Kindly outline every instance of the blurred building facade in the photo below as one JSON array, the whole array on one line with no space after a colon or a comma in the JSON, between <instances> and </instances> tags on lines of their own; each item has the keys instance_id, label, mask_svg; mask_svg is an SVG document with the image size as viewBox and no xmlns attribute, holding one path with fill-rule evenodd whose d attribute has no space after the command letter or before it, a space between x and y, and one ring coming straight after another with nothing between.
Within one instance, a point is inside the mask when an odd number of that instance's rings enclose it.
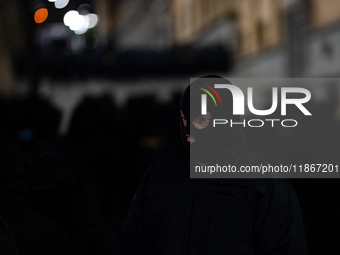
<instances>
[{"instance_id":1,"label":"blurred building facade","mask_svg":"<svg viewBox=\"0 0 340 255\"><path fill-rule=\"evenodd\" d=\"M283 11L286 1L282 0L276 1L245 1L229 0L225 1L217 0L208 1L198 0L179 0L165 1L163 0L141 1L130 0L122 2L119 12L120 19L117 25L117 35L118 45L131 48L161 48L190 45L198 46L221 43L233 45L242 57L257 53L264 48L269 48L279 44L282 35L280 27L281 23L280 17Z\"/></svg>"},{"instance_id":2,"label":"blurred building facade","mask_svg":"<svg viewBox=\"0 0 340 255\"><path fill-rule=\"evenodd\" d=\"M247 58L240 61L235 73L240 76L251 77L336 77L340 75L339 63L340 49L338 42L340 34L340 2L331 0L321 1L316 0L302 1L283 1L279 32L280 39L275 47L262 50L259 48Z\"/></svg>"},{"instance_id":3,"label":"blurred building facade","mask_svg":"<svg viewBox=\"0 0 340 255\"><path fill-rule=\"evenodd\" d=\"M13 52L21 50L25 47L25 39L22 27L20 25L20 21L21 21L19 13L19 0L14 0L12 1L6 1L1 3L0 14L0 77L0 94L7 96L9 96L13 94L16 81L13 69Z\"/></svg>"},{"instance_id":4,"label":"blurred building facade","mask_svg":"<svg viewBox=\"0 0 340 255\"><path fill-rule=\"evenodd\" d=\"M118 12L118 22L115 29L117 46L122 49L127 50L135 49L150 50L164 50L170 48L172 45L172 19L171 14L169 11L171 7L171 1L157 0L144 0L140 1L130 0L125 1L121 1Z\"/></svg>"},{"instance_id":5,"label":"blurred building facade","mask_svg":"<svg viewBox=\"0 0 340 255\"><path fill-rule=\"evenodd\" d=\"M129 0L122 1L117 13L119 19L115 26L117 45L122 48L135 49L164 49L176 46L202 47L212 45L221 45L233 48L237 62L237 67L232 75L249 77L266 76L276 77L303 76L335 76L340 73L337 68L340 48L336 42L339 38L340 34L338 27L340 16L340 2L336 0L236 0L213 0L209 1L199 0L145 0L141 1Z\"/></svg>"},{"instance_id":6,"label":"blurred building facade","mask_svg":"<svg viewBox=\"0 0 340 255\"><path fill-rule=\"evenodd\" d=\"M228 48L232 47L236 65L231 71L216 72L230 77L336 77L340 75L340 13L340 2L336 0L275 0L212 0L208 1L202 0L127 0L113 2L109 0L99 0L95 2L95 11L100 17L100 25L95 30L103 44L108 43L123 51L154 51L163 52L176 47L198 48L219 45ZM164 76L154 77L148 72L146 77L133 80L118 81L113 82L105 77L100 79L87 79L85 87L76 82L68 82L68 88L61 87L59 82L53 82L49 93L54 103L63 109L67 116L79 96L94 91L106 91L110 90L118 105L124 105L134 88L138 87L146 93L152 93L162 100L153 88L159 88L161 84L167 84L176 90L180 90L185 87L192 74L181 74L176 76L170 73ZM110 60L106 67L109 72L117 72L114 68L118 66L126 71L126 77L131 78L131 64L122 65L118 60L118 55L112 50L103 53L102 58ZM139 62L147 69L154 68L161 59L166 63L162 57L152 59L147 63L143 59ZM155 64L149 64L155 60L159 61ZM187 53L187 49L178 53ZM134 55L128 55L134 60ZM167 56L175 55L170 52ZM175 89L173 84L179 85ZM186 61L184 56L181 61ZM68 125L63 123L64 128ZM216 61L215 56L211 57ZM178 64L179 69L183 68Z\"/></svg>"},{"instance_id":7,"label":"blurred building facade","mask_svg":"<svg viewBox=\"0 0 340 255\"><path fill-rule=\"evenodd\" d=\"M340 47L338 43L340 39L340 2L336 0L190 0L126 0L122 1L92 0L92 4L100 19L100 24L87 34L77 35L70 31L66 36L72 35L72 39L61 43L61 39L54 44L58 46L58 52L52 52L49 46L40 51L40 76L46 76L53 84L55 77L60 76L64 79L75 79L72 77L92 78L93 74L108 80L117 77L116 74L122 73L121 77L131 76L131 69L138 70L135 77L144 74L151 76L161 72L167 80L172 73L185 77L211 72L205 68L226 67L224 72L219 69L215 71L229 76L246 77L337 77L340 73ZM7 35L0 37L0 93L6 96L14 92L18 77L12 69L20 69L32 76L33 83L39 83L34 71L36 54L33 43L40 41L38 34L34 35L34 28L29 35L27 24L33 24L33 20L26 10L32 1L14 0L3 4L0 13L0 33ZM62 49L74 45L73 39L79 39L85 46L80 50ZM15 56L21 51L26 52L24 62L17 65ZM44 27L53 27L55 23L39 24L38 32ZM91 47L85 48L87 42L91 42ZM58 18L54 17L50 22L56 22ZM198 51L203 48L210 49L206 51ZM230 63L226 66L226 57ZM230 72L230 65L234 67Z\"/></svg>"}]
</instances>

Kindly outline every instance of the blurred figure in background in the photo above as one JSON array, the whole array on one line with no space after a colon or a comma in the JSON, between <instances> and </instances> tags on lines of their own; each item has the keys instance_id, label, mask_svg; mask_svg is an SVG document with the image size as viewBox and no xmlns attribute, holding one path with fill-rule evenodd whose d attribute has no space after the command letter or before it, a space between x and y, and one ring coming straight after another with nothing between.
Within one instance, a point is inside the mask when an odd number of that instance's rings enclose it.
<instances>
[{"instance_id":1,"label":"blurred figure in background","mask_svg":"<svg viewBox=\"0 0 340 255\"><path fill-rule=\"evenodd\" d=\"M30 209L30 205L26 197L28 190L28 181L30 172L25 164L24 156L18 145L8 136L1 132L0 133L0 222L1 232L7 232L7 238L11 239L12 251L14 255L16 250L20 254L73 254L72 250L64 230L59 224L54 221L36 213Z\"/></svg>"},{"instance_id":2,"label":"blurred figure in background","mask_svg":"<svg viewBox=\"0 0 340 255\"><path fill-rule=\"evenodd\" d=\"M100 215L92 208L87 205L92 201L96 202L96 200L92 199L91 186L87 187L81 178L73 172L63 154L58 152L43 154L38 157L32 155L29 157L30 163L36 169L34 178L32 178L32 187L29 194L29 199L34 210L60 223L64 228L75 254L89 255L102 254L113 254L115 243L115 236L113 231Z\"/></svg>"}]
</instances>

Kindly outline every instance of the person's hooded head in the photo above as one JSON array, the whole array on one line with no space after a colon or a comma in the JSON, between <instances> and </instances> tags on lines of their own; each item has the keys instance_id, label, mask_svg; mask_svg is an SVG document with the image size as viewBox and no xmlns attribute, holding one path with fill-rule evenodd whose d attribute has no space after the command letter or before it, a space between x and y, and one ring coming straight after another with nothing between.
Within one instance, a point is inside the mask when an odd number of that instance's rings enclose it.
<instances>
[{"instance_id":1,"label":"person's hooded head","mask_svg":"<svg viewBox=\"0 0 340 255\"><path fill-rule=\"evenodd\" d=\"M233 116L233 98L231 92L227 89L215 89L214 84L232 84L229 80L217 75L208 75L195 80L187 87L182 96L180 105L181 115L181 120L180 124L181 132L181 138L186 151L190 154L192 158L202 163L210 162L235 142L238 132L238 125L230 125L231 120L234 122L240 122L240 116ZM213 119L221 119L229 121L225 124L213 125ZM202 105L206 105L206 113L202 115ZM202 103L202 100L206 100L206 104ZM221 124L226 121L220 121Z\"/></svg>"},{"instance_id":2,"label":"person's hooded head","mask_svg":"<svg viewBox=\"0 0 340 255\"><path fill-rule=\"evenodd\" d=\"M19 146L14 139L0 131L0 196L19 196L23 195L27 193L28 187L28 168L26 164L25 158L23 153Z\"/></svg>"}]
</instances>

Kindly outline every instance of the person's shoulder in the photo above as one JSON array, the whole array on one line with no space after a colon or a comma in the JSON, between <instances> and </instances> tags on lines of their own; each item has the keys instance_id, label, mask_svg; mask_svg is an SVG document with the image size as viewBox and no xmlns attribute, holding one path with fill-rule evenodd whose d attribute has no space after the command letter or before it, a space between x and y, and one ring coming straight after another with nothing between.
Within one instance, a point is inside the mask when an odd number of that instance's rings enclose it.
<instances>
[{"instance_id":1,"label":"person's shoulder","mask_svg":"<svg viewBox=\"0 0 340 255\"><path fill-rule=\"evenodd\" d=\"M153 164L141 175L140 179L140 183L145 183L149 182L154 179L157 179L162 178L165 176L174 175L179 174L187 172L183 170L186 168L184 167L189 161L174 152L173 152L157 161Z\"/></svg>"},{"instance_id":2,"label":"person's shoulder","mask_svg":"<svg viewBox=\"0 0 340 255\"><path fill-rule=\"evenodd\" d=\"M160 159L150 166L143 174L145 176L163 172L167 172L167 170L175 168L179 166L184 160L177 156L173 153L170 154Z\"/></svg>"},{"instance_id":3,"label":"person's shoulder","mask_svg":"<svg viewBox=\"0 0 340 255\"><path fill-rule=\"evenodd\" d=\"M295 190L288 180L284 178L250 178L248 179L244 178L239 179L231 179L223 180L227 184L231 184L241 186L250 189L255 190L259 194L259 198L263 199L268 200L274 199L284 201L292 199L295 200L297 196Z\"/></svg>"},{"instance_id":4,"label":"person's shoulder","mask_svg":"<svg viewBox=\"0 0 340 255\"><path fill-rule=\"evenodd\" d=\"M283 178L267 178L269 179L265 179L265 181L267 188L268 192L270 192L278 194L283 193L281 194L295 193L295 191L293 187L289 181L287 179Z\"/></svg>"},{"instance_id":5,"label":"person's shoulder","mask_svg":"<svg viewBox=\"0 0 340 255\"><path fill-rule=\"evenodd\" d=\"M294 201L297 197L297 196L294 188L288 180L284 178L255 178L257 179L253 179L249 180L249 183L254 186L260 191L261 191L262 197L267 200L275 199L278 200L284 201L293 199Z\"/></svg>"}]
</instances>

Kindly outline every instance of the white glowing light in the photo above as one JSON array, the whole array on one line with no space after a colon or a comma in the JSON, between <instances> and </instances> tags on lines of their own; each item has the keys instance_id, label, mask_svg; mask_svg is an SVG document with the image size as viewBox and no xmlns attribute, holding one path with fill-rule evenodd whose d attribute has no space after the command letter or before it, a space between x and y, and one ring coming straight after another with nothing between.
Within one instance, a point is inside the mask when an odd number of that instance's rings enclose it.
<instances>
[{"instance_id":1,"label":"white glowing light","mask_svg":"<svg viewBox=\"0 0 340 255\"><path fill-rule=\"evenodd\" d=\"M80 15L78 11L73 10L68 12L64 15L63 21L65 26L67 26L77 34L80 35L80 34L84 34L87 30L92 28L96 26L97 25L99 20L98 15L92 13L85 15Z\"/></svg>"},{"instance_id":2,"label":"white glowing light","mask_svg":"<svg viewBox=\"0 0 340 255\"><path fill-rule=\"evenodd\" d=\"M50 2L55 2L57 0L47 0Z\"/></svg>"},{"instance_id":3,"label":"white glowing light","mask_svg":"<svg viewBox=\"0 0 340 255\"><path fill-rule=\"evenodd\" d=\"M96 26L98 22L98 16L96 14L92 13L88 14L86 16L88 19L89 20L88 24L88 28L90 29Z\"/></svg>"},{"instance_id":4,"label":"white glowing light","mask_svg":"<svg viewBox=\"0 0 340 255\"><path fill-rule=\"evenodd\" d=\"M88 30L89 26L89 18L87 16L83 16L84 19L82 27L73 31L77 34L83 34Z\"/></svg>"},{"instance_id":5,"label":"white glowing light","mask_svg":"<svg viewBox=\"0 0 340 255\"><path fill-rule=\"evenodd\" d=\"M85 33L88 29L86 28L82 28L78 30L73 31L76 33L74 34L80 35Z\"/></svg>"},{"instance_id":6,"label":"white glowing light","mask_svg":"<svg viewBox=\"0 0 340 255\"><path fill-rule=\"evenodd\" d=\"M54 2L55 8L60 9L61 9L67 6L69 2L69 0L57 0Z\"/></svg>"},{"instance_id":7,"label":"white glowing light","mask_svg":"<svg viewBox=\"0 0 340 255\"><path fill-rule=\"evenodd\" d=\"M81 28L86 27L86 31L89 23L89 19L84 17L83 15L78 15L80 14L76 11L73 10L68 12L64 15L63 21L65 26L69 26L70 30L74 30L72 31L83 29Z\"/></svg>"},{"instance_id":8,"label":"white glowing light","mask_svg":"<svg viewBox=\"0 0 340 255\"><path fill-rule=\"evenodd\" d=\"M69 26L71 30L75 31L76 30L81 29L83 26L85 21L84 16L80 15L79 15L75 17L74 18Z\"/></svg>"},{"instance_id":9,"label":"white glowing light","mask_svg":"<svg viewBox=\"0 0 340 255\"><path fill-rule=\"evenodd\" d=\"M76 11L72 10L68 12L64 15L63 21L65 26L70 26L71 23L72 25L72 21L77 18L78 15L79 17L79 13Z\"/></svg>"}]
</instances>

